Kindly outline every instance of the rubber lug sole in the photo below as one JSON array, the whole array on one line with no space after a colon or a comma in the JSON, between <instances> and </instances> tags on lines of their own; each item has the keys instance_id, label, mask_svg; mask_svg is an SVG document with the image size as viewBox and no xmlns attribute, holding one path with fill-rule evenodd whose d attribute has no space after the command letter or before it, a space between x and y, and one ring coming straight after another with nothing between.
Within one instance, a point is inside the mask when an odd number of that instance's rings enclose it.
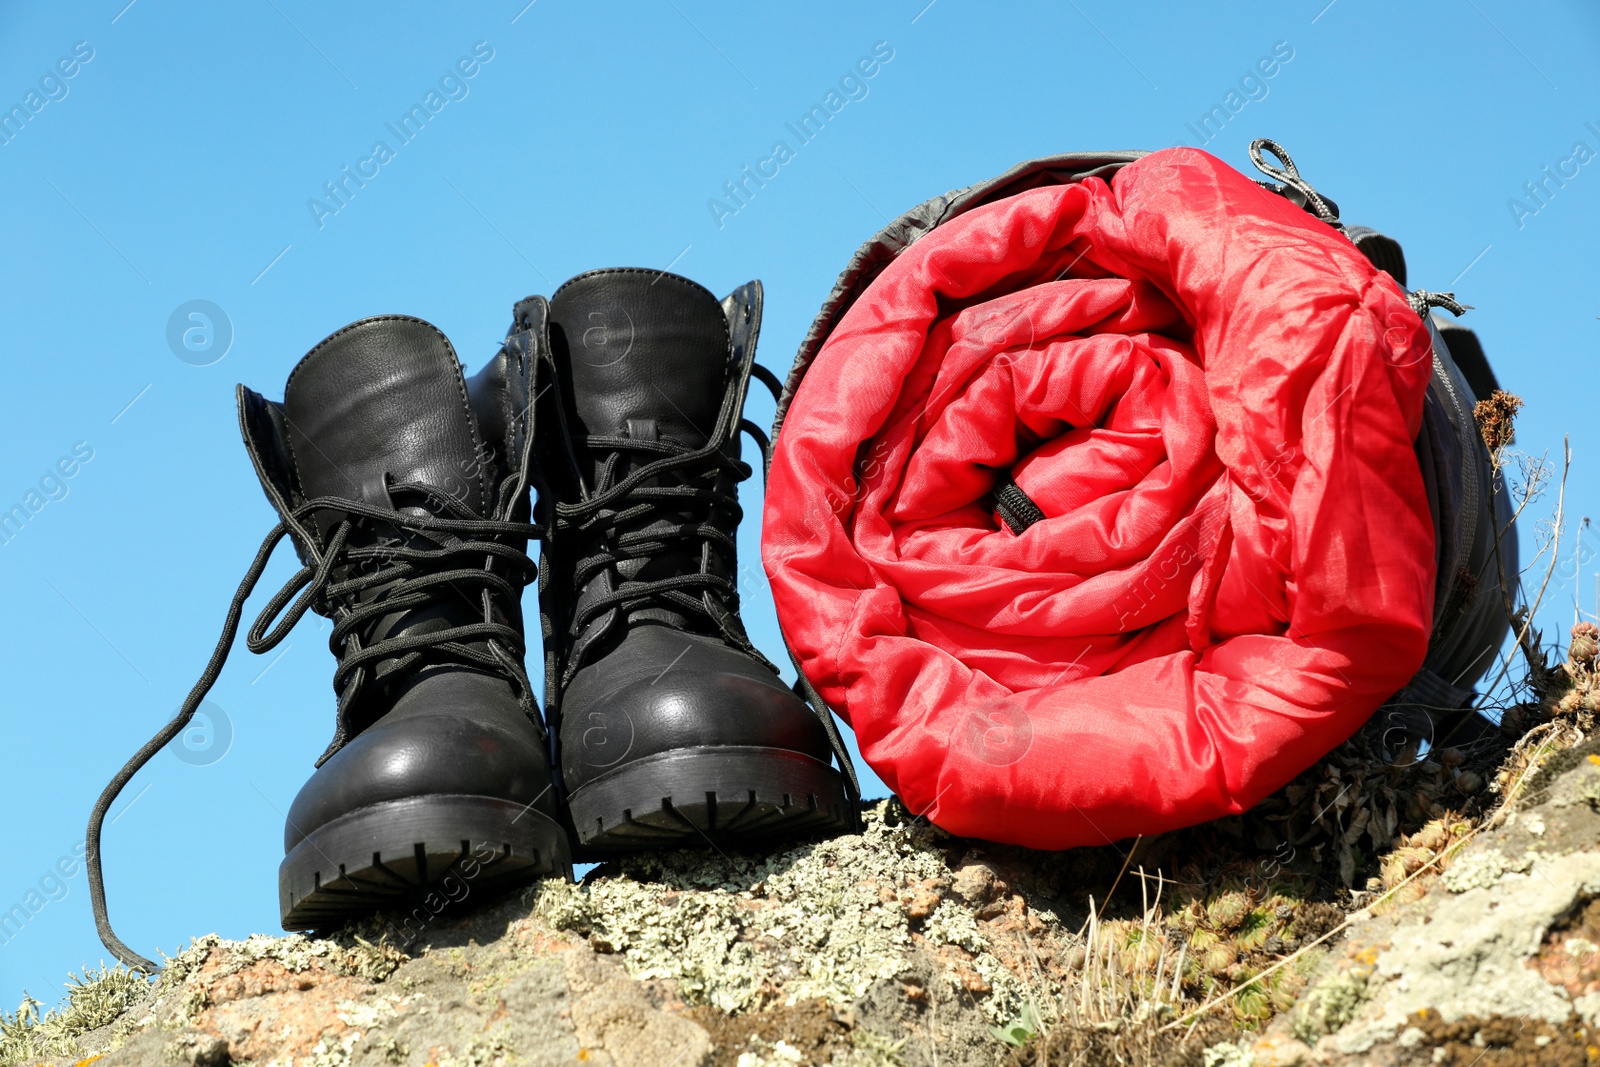
<instances>
[{"instance_id":1,"label":"rubber lug sole","mask_svg":"<svg viewBox=\"0 0 1600 1067\"><path fill-rule=\"evenodd\" d=\"M569 808L582 857L602 857L640 849L698 847L726 843L739 847L759 846L783 838L844 832L853 825L842 776L833 767L806 755L784 749L730 746L665 752L622 766L570 793Z\"/></svg>"},{"instance_id":2,"label":"rubber lug sole","mask_svg":"<svg viewBox=\"0 0 1600 1067\"><path fill-rule=\"evenodd\" d=\"M469 795L435 795L385 802L359 808L315 830L290 851L280 865L280 907L283 929L291 931L329 928L382 909L406 907L428 900L457 902L474 893L551 875L572 876L571 851L566 832L547 816L530 807L495 798Z\"/></svg>"}]
</instances>

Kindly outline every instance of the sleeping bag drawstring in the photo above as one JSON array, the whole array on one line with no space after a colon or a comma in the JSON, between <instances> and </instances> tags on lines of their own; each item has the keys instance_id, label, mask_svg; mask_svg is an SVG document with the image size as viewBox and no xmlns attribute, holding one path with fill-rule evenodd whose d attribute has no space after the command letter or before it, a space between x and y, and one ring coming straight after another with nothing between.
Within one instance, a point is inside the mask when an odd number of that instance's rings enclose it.
<instances>
[{"instance_id":1,"label":"sleeping bag drawstring","mask_svg":"<svg viewBox=\"0 0 1600 1067\"><path fill-rule=\"evenodd\" d=\"M1283 184L1277 187L1267 183L1259 183L1283 195L1289 195L1290 190L1299 195L1289 197L1301 202L1304 207L1324 222L1343 232L1344 226L1340 221L1337 204L1318 193L1312 185L1299 174L1296 166L1287 152L1279 143L1267 138L1256 138L1249 146L1249 157L1259 171ZM1282 163L1281 167L1272 166L1264 160L1264 150L1272 153Z\"/></svg>"},{"instance_id":2,"label":"sleeping bag drawstring","mask_svg":"<svg viewBox=\"0 0 1600 1067\"><path fill-rule=\"evenodd\" d=\"M1337 204L1318 193L1312 185L1300 175L1291 157L1279 143L1269 138L1256 138L1249 146L1249 157L1259 171L1282 184L1258 183L1299 203L1322 221L1343 232L1345 228L1340 221ZM1429 308L1440 307L1458 317L1472 307L1458 302L1453 292L1436 292L1419 289L1407 294L1408 303L1419 316L1426 317ZM1265 161L1266 151L1275 156L1282 165L1275 166Z\"/></svg>"},{"instance_id":3,"label":"sleeping bag drawstring","mask_svg":"<svg viewBox=\"0 0 1600 1067\"><path fill-rule=\"evenodd\" d=\"M1448 311L1455 317L1460 317L1465 311L1472 310L1472 306L1463 304L1456 300L1454 292L1437 292L1421 289L1407 293L1408 303L1418 315L1426 317L1428 309L1438 307Z\"/></svg>"}]
</instances>

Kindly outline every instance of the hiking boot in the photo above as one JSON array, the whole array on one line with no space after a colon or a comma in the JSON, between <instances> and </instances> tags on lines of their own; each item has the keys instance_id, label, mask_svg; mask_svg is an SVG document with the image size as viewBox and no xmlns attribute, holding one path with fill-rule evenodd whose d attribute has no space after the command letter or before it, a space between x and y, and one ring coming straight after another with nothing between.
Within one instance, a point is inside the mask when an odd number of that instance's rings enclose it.
<instances>
[{"instance_id":1,"label":"hiking boot","mask_svg":"<svg viewBox=\"0 0 1600 1067\"><path fill-rule=\"evenodd\" d=\"M546 700L549 725L557 733L560 773L579 847L596 857L622 850L725 842L753 845L801 833L842 831L854 824L857 792L829 759L850 767L828 712L816 713L780 680L777 669L751 644L738 614L736 531L741 516L736 485L752 473L739 457L742 406L750 379L760 315L760 283L750 283L722 303L690 280L655 270L613 269L585 273L561 286L547 305L552 386L539 417L542 517L546 529L540 599L546 642ZM542 333L543 301L531 300L517 308L522 329Z\"/></svg>"},{"instance_id":2,"label":"hiking boot","mask_svg":"<svg viewBox=\"0 0 1600 1067\"><path fill-rule=\"evenodd\" d=\"M241 388L242 425L262 483L287 524L299 522L313 554L302 553L323 583L311 606L335 621L331 646L340 660L334 683L340 697L336 738L289 810L279 901L285 930L326 926L351 914L422 895L453 872L468 889L570 869L569 845L559 823L545 740L525 669L520 591L535 575L527 555L530 470L529 359L508 345L468 383L453 349L441 332L421 320L390 315L355 323L320 343L290 375L281 407Z\"/></svg>"},{"instance_id":3,"label":"hiking boot","mask_svg":"<svg viewBox=\"0 0 1600 1067\"><path fill-rule=\"evenodd\" d=\"M525 669L520 593L536 574L528 555L531 430L528 390L532 359L510 343L469 383L447 338L425 321L389 315L356 322L323 340L291 372L281 404L239 387L241 433L265 492L280 518L240 586L210 664L174 720L117 774L97 804L89 829L91 892L102 939L120 960L145 971L156 966L117 940L106 917L99 865L100 828L110 802L144 762L181 732L220 673L238 628L241 610L280 540L290 536L304 566L268 603L246 637L252 652L269 651L309 609L331 619L337 716L336 736L289 810L279 882L284 929L325 928L380 907L427 902L422 918L489 886L570 870L570 848L558 811L544 732Z\"/></svg>"}]
</instances>

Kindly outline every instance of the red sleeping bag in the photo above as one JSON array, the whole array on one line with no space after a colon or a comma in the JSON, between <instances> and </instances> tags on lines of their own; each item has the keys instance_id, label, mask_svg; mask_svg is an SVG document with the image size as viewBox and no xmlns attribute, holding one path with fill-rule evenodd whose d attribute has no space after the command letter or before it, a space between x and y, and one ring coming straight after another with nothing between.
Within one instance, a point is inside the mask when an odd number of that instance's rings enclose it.
<instances>
[{"instance_id":1,"label":"red sleeping bag","mask_svg":"<svg viewBox=\"0 0 1600 1067\"><path fill-rule=\"evenodd\" d=\"M1430 334L1398 285L1335 230L1202 151L1176 148L1147 155L1102 178L1028 190L952 217L908 245L838 321L795 392L775 444L764 517L763 554L782 628L802 671L856 732L864 758L913 811L956 833L1052 849L1168 830L1248 809L1349 736L1418 670L1428 646L1435 586L1434 531L1414 448L1431 371ZM995 509L1008 478L1043 515L1017 535Z\"/></svg>"}]
</instances>

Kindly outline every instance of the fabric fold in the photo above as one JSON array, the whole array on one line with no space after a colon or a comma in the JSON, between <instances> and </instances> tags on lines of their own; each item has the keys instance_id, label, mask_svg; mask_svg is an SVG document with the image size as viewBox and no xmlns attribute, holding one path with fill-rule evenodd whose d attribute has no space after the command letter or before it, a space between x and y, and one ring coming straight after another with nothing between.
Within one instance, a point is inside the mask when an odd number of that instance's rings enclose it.
<instances>
[{"instance_id":1,"label":"fabric fold","mask_svg":"<svg viewBox=\"0 0 1600 1067\"><path fill-rule=\"evenodd\" d=\"M1245 810L1344 739L1417 671L1427 650L1435 586L1434 531L1414 450L1431 371L1431 336L1397 284L1335 230L1199 150L1172 149L1137 158L1110 176L1030 189L965 211L910 243L838 320L794 394L774 447L762 548L781 625L802 670L856 731L864 758L910 807L950 831L1037 847L1068 847L1154 833ZM1043 516L1017 535L996 510L995 488L1011 479Z\"/></svg>"}]
</instances>

